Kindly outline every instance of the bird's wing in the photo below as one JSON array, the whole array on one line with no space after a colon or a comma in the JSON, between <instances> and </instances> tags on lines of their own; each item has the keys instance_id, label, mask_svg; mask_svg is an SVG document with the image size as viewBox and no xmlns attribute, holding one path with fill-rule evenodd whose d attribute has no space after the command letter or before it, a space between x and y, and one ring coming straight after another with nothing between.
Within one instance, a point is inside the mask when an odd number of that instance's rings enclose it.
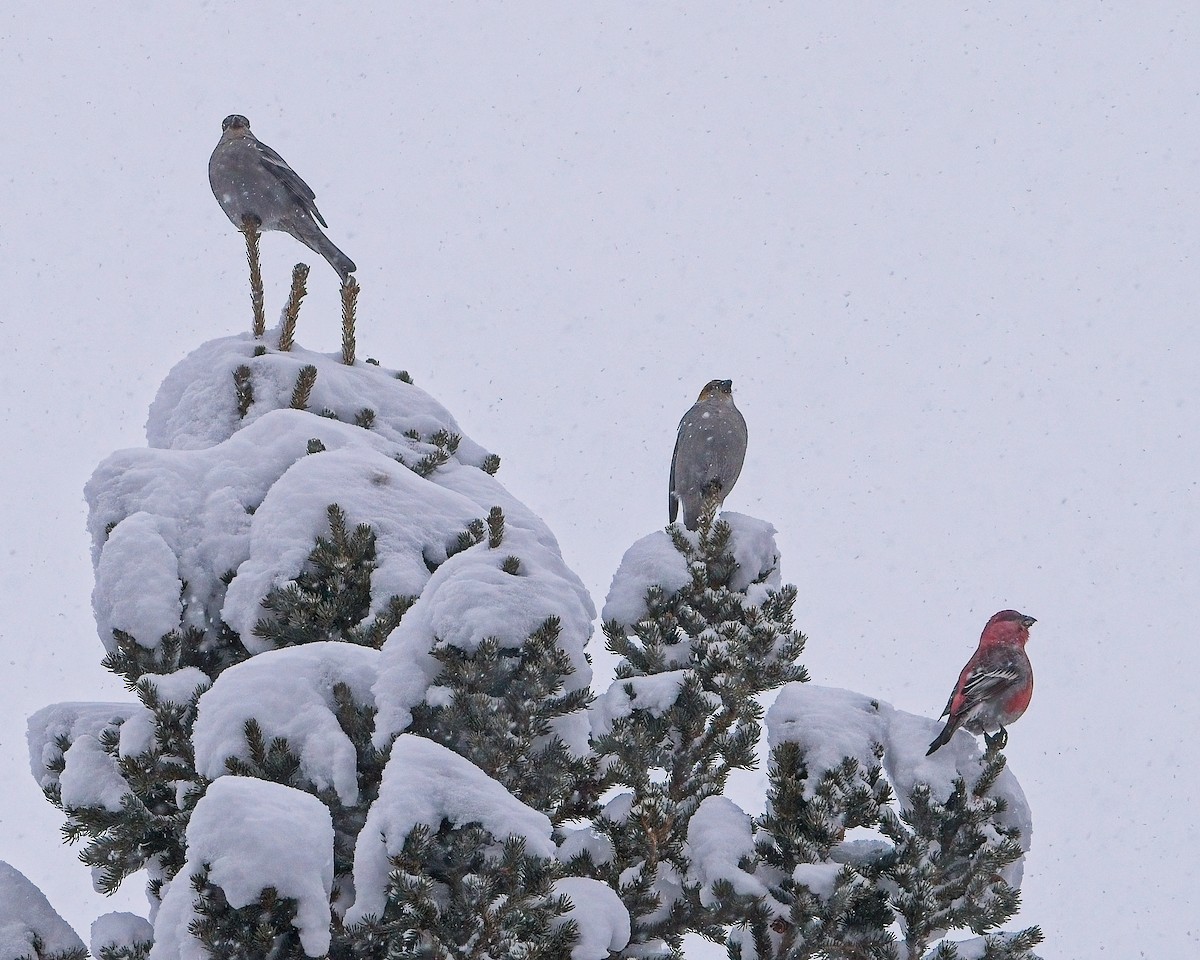
<instances>
[{"instance_id":1,"label":"bird's wing","mask_svg":"<svg viewBox=\"0 0 1200 960\"><path fill-rule=\"evenodd\" d=\"M668 496L669 504L669 522L674 522L677 518L679 502L676 493L675 477L676 459L678 454L680 438L682 435L682 423L681 425L671 459L669 486Z\"/></svg>"},{"instance_id":2,"label":"bird's wing","mask_svg":"<svg viewBox=\"0 0 1200 960\"><path fill-rule=\"evenodd\" d=\"M315 193L277 152L259 140L257 144L260 159L264 167L278 178L322 227L328 226L317 209L315 203Z\"/></svg>"},{"instance_id":3,"label":"bird's wing","mask_svg":"<svg viewBox=\"0 0 1200 960\"><path fill-rule=\"evenodd\" d=\"M956 712L972 705L994 698L1004 690L1020 682L1023 674L1015 665L1008 664L993 666L980 665L967 676L952 701L959 700Z\"/></svg>"}]
</instances>

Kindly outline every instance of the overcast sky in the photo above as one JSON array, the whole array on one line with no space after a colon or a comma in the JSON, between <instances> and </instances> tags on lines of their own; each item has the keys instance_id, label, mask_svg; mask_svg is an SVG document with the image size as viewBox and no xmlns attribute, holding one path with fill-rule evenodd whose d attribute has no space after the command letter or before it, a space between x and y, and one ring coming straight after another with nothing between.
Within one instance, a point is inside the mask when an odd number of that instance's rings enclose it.
<instances>
[{"instance_id":1,"label":"overcast sky","mask_svg":"<svg viewBox=\"0 0 1200 960\"><path fill-rule=\"evenodd\" d=\"M89 920L108 909L145 909L137 881L110 901L93 894L27 768L23 718L48 702L128 697L99 666L81 485L111 450L142 443L146 410L168 369L202 341L249 327L242 243L210 194L205 167L225 114L239 111L314 189L332 239L360 265L359 353L402 368L453 411L468 434L503 457L499 479L547 521L599 606L625 547L666 522L666 483L676 423L709 378L730 378L751 434L745 470L727 506L775 523L814 681L873 694L906 710L937 715L987 616L1010 605L1039 618L1029 647L1038 689L1007 750L1035 815L1021 922L1044 926L1044 957L1186 956L1200 937L1195 901L1197 671L1197 305L1200 7L1185 3L1012 5L948 3L739 4L677 3L203 4L169 14L158 4L9 3L1 12L0 289L4 289L0 544L3 549L0 854L35 881L86 939ZM336 274L288 236L264 238L268 316L277 313L295 260L314 264L298 338L309 349L337 350ZM738 799L751 808L761 776L740 779Z\"/></svg>"}]
</instances>

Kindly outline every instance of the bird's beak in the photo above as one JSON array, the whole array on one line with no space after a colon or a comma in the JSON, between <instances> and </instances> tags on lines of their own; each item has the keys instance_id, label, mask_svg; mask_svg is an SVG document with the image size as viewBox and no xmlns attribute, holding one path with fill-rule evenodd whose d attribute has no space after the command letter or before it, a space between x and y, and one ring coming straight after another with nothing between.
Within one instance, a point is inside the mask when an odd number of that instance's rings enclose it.
<instances>
[{"instance_id":1,"label":"bird's beak","mask_svg":"<svg viewBox=\"0 0 1200 960\"><path fill-rule=\"evenodd\" d=\"M1030 617L1026 617L1023 622L1027 628L1032 626L1037 622L1036 618Z\"/></svg>"}]
</instances>

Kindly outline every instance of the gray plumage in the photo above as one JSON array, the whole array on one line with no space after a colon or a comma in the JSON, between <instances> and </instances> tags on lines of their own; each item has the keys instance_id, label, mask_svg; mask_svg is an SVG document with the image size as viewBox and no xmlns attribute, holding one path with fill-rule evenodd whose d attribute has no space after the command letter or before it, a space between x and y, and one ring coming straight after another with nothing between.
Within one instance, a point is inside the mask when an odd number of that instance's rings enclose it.
<instances>
[{"instance_id":1,"label":"gray plumage","mask_svg":"<svg viewBox=\"0 0 1200 960\"><path fill-rule=\"evenodd\" d=\"M680 504L683 509L684 526L689 530L697 530L706 497L713 497L719 509L739 477L747 448L748 434L745 420L734 404L731 380L712 380L703 388L697 401L680 421L672 462L669 489L669 519L674 523Z\"/></svg>"},{"instance_id":2,"label":"gray plumage","mask_svg":"<svg viewBox=\"0 0 1200 960\"><path fill-rule=\"evenodd\" d=\"M274 230L286 232L325 258L344 281L356 268L355 264L327 238L320 228L328 226L315 206L315 193L276 152L251 134L248 119L239 115L232 115L223 120L221 137L209 160L209 180L214 195L233 224L241 230L246 215L254 217L263 231Z\"/></svg>"}]
</instances>

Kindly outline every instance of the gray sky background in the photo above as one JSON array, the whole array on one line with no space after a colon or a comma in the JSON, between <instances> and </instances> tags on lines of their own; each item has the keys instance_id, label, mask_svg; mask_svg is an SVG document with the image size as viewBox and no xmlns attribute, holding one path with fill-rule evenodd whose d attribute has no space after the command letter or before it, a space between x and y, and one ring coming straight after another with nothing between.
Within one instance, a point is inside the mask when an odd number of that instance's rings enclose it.
<instances>
[{"instance_id":1,"label":"gray sky background","mask_svg":"<svg viewBox=\"0 0 1200 960\"><path fill-rule=\"evenodd\" d=\"M0 856L28 874L82 934L101 911L145 908L137 882L110 901L95 895L26 768L24 717L51 701L125 699L119 682L99 668L81 485L110 450L141 443L146 409L168 368L199 343L249 326L242 243L209 193L205 167L225 114L240 111L313 187L332 239L360 265L359 353L405 369L456 414L467 433L505 458L499 478L550 525L599 606L625 547L666 522L666 482L676 423L707 379L730 377L750 428L750 454L728 507L775 523L814 681L870 693L909 711L937 714L989 614L1011 605L1039 618L1030 647L1039 686L1007 753L1035 814L1021 921L1043 925L1048 957L1184 956L1196 947L1197 623L1197 306L1200 8L1187 3L1011 5L927 3L764 4L682 3L209 4L172 12L144 1L83 11L73 4L13 2L0 13L3 140L0 144L0 334L10 365L0 385L3 577ZM288 237L264 238L269 317L277 314L295 260L314 264L298 338L309 349L338 349L335 274ZM752 809L762 776L740 778L737 799Z\"/></svg>"}]
</instances>

